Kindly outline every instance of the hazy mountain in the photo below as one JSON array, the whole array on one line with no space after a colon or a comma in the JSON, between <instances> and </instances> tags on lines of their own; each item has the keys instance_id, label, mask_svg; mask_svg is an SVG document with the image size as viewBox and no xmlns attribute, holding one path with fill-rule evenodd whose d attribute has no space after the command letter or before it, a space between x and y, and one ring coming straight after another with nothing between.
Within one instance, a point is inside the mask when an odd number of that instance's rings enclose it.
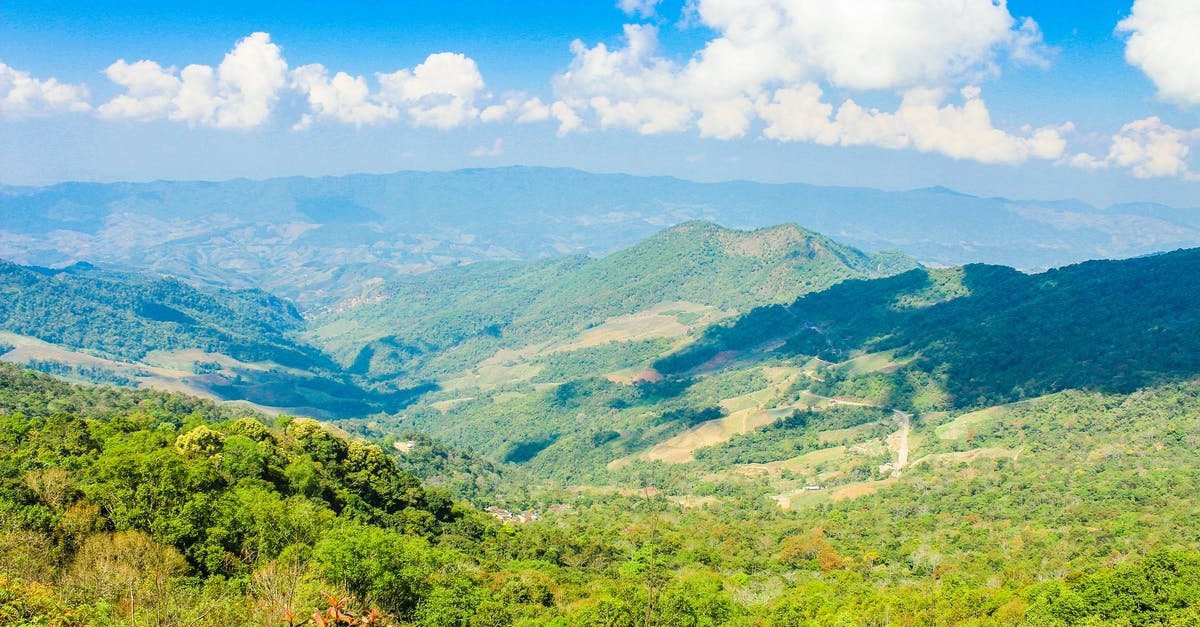
<instances>
[{"instance_id":1,"label":"hazy mountain","mask_svg":"<svg viewBox=\"0 0 1200 627\"><path fill-rule=\"evenodd\" d=\"M353 297L378 280L465 261L529 259L572 254L601 255L632 245L667 226L693 219L708 219L728 227L749 228L792 222L865 250L895 248L933 266L987 261L1032 270L1095 258L1125 257L1200 244L1200 211L1136 203L1098 209L1078 201L1045 202L974 197L938 188L902 192L750 182L696 183L672 178L593 174L573 170L514 167L494 169L215 182L69 183L40 188L0 187L0 257L27 264L59 266L82 260L146 270L227 286L263 288L311 308Z\"/></svg>"}]
</instances>

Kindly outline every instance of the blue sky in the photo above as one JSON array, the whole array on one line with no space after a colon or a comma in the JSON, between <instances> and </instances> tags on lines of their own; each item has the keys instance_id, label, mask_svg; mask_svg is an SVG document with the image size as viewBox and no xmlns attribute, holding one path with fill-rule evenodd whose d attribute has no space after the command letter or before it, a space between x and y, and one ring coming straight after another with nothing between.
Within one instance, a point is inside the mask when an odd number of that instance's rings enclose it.
<instances>
[{"instance_id":1,"label":"blue sky","mask_svg":"<svg viewBox=\"0 0 1200 627\"><path fill-rule=\"evenodd\" d=\"M939 184L976 194L1048 198L1076 197L1101 204L1139 200L1200 207L1200 163L1191 152L1200 141L1200 7L1192 0L1133 0L1084 3L974 0L862 0L848 4L815 0L611 0L594 2L440 2L305 4L288 3L0 2L0 184L42 184L68 180L216 179L531 164L718 180L736 178L904 189Z\"/></svg>"}]
</instances>

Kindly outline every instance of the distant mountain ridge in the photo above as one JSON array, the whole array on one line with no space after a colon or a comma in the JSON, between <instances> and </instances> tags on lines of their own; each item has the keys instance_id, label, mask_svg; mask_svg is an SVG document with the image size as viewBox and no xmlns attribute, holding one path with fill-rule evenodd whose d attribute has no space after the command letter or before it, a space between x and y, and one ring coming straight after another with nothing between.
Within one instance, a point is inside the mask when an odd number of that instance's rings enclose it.
<instances>
[{"instance_id":1,"label":"distant mountain ridge","mask_svg":"<svg viewBox=\"0 0 1200 627\"><path fill-rule=\"evenodd\" d=\"M1099 209L1078 201L1033 201L971 197L942 187L892 193L873 189L743 182L698 183L672 178L588 173L571 169L509 168L213 182L70 183L38 188L0 186L0 258L33 265L62 266L79 260L176 276L222 286L258 287L292 299L308 310L356 297L378 281L463 262L546 258L569 254L602 255L630 246L666 227L695 218L739 229L792 222L862 250L898 249L928 265L986 262L1033 270L1096 258L1120 258L1200 244L1200 211L1134 203Z\"/></svg>"}]
</instances>

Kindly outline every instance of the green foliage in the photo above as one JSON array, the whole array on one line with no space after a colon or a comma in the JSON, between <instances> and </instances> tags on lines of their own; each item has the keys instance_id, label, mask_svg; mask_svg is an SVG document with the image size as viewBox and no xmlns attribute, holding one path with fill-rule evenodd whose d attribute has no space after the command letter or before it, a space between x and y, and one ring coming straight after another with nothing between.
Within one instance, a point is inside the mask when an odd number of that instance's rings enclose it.
<instances>
[{"instance_id":1,"label":"green foliage","mask_svg":"<svg viewBox=\"0 0 1200 627\"><path fill-rule=\"evenodd\" d=\"M762 307L730 324L711 328L696 345L655 364L664 373L684 373L720 351L743 353L769 342L783 340L784 350L841 360L856 351L894 350L917 358L898 373L873 375L825 388L899 407L921 410L988 405L1027 398L1064 389L1093 389L1128 392L1144 385L1200 373L1200 324L1197 290L1184 283L1200 271L1200 251L1190 250L1131 260L1089 262L1029 276L1003 267L975 265L945 270L916 270L885 279L846 282L819 293L803 296L790 305ZM814 343L814 331L827 340L823 348Z\"/></svg>"},{"instance_id":2,"label":"green foliage","mask_svg":"<svg viewBox=\"0 0 1200 627\"><path fill-rule=\"evenodd\" d=\"M648 489L629 494L580 492L566 510L546 511L542 521L502 527L403 474L382 447L344 438L307 419L284 418L272 427L246 412L176 395L70 386L37 374L0 365L0 616L7 623L38 625L129 625L128 591L136 593L135 624L160 624L183 617L196 624L271 624L335 604L359 614L374 606L410 625L645 625L714 625L965 624L969 625L1190 624L1200 610L1199 472L1193 458L1200 441L1200 383L1178 383L1127 395L1069 392L1009 407L992 421L976 421L970 434L931 445L938 454L986 446L1019 449L1019 458L914 464L874 495L782 511L753 480L725 485L711 506L684 508ZM872 408L838 407L793 417L746 438L770 449L774 433L809 434L814 425L843 428L883 421L888 414ZM628 468L627 482L690 491L713 472L699 464ZM584 393L639 403L632 386L609 389L593 381L558 399L573 408ZM917 425L915 436L937 442L932 425ZM548 491L538 497L561 503L568 495Z\"/></svg>"},{"instance_id":3,"label":"green foliage","mask_svg":"<svg viewBox=\"0 0 1200 627\"><path fill-rule=\"evenodd\" d=\"M1200 617L1200 555L1174 552L1164 552L1151 555L1137 563L1071 577L1038 587L1032 594L1033 600L1027 616L1030 625L1124 625L1135 626L1196 624Z\"/></svg>"},{"instance_id":4,"label":"green foliage","mask_svg":"<svg viewBox=\"0 0 1200 627\"><path fill-rule=\"evenodd\" d=\"M895 256L876 258L790 224L747 232L730 231L710 223L697 221L681 224L635 246L600 259L570 257L543 261L472 264L394 280L377 296L381 299L318 320L314 337L355 372L379 379L402 379L413 383L434 375L460 371L494 354L496 350L568 338L615 316L637 313L671 301L685 301L722 310L746 311L760 304L784 302L801 294L821 290L846 279L883 276L911 268L913 261ZM626 347L606 347L548 358L547 376L579 377L583 368L615 369L650 359L658 343L639 343Z\"/></svg>"},{"instance_id":5,"label":"green foliage","mask_svg":"<svg viewBox=\"0 0 1200 627\"><path fill-rule=\"evenodd\" d=\"M868 407L841 406L818 411L796 411L790 416L748 433L735 435L726 442L696 451L695 458L711 469L724 469L734 464L761 463L787 459L829 446L855 442L821 442L818 438L818 431L841 429L888 420L891 416L890 410ZM880 436L880 430L876 429L862 433L860 439L868 439Z\"/></svg>"},{"instance_id":6,"label":"green foliage","mask_svg":"<svg viewBox=\"0 0 1200 627\"><path fill-rule=\"evenodd\" d=\"M125 359L138 360L150 351L195 348L209 352L222 353L247 362L270 361L296 368L326 367L330 363L318 351L294 343L287 338L301 329L305 323L293 305L260 291L205 290L171 279L156 279L102 272L85 266L53 271L0 262L0 318L3 330L35 337L51 343L93 350Z\"/></svg>"}]
</instances>

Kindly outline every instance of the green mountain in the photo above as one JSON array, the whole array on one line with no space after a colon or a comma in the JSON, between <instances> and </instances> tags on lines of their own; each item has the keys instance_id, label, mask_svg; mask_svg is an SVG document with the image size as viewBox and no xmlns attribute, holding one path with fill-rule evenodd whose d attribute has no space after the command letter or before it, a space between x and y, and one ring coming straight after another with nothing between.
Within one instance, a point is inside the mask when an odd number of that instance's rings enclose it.
<instances>
[{"instance_id":1,"label":"green mountain","mask_svg":"<svg viewBox=\"0 0 1200 627\"><path fill-rule=\"evenodd\" d=\"M679 329L761 305L789 301L801 294L822 290L846 279L884 276L915 267L912 261L897 253L867 254L790 224L742 233L698 220L673 227L637 245L602 258L569 257L535 262L480 263L394 280L371 293L362 304L314 319L312 338L354 372L375 379L409 379L410 384L427 377L453 374L495 355L497 351L566 342L612 322L623 329L611 329L608 340L661 338L663 321ZM621 321L622 316L642 316Z\"/></svg>"},{"instance_id":2,"label":"green mountain","mask_svg":"<svg viewBox=\"0 0 1200 627\"><path fill-rule=\"evenodd\" d=\"M299 348L287 338L301 330L305 322L292 304L258 290L235 290L197 289L178 280L108 272L83 264L60 270L21 266L0 261L0 322L2 330L33 336L48 342L92 350L120 358L138 361L151 351L191 348L230 356L246 362L271 361L289 367L309 369L329 366L329 361L316 351Z\"/></svg>"},{"instance_id":3,"label":"green mountain","mask_svg":"<svg viewBox=\"0 0 1200 627\"><path fill-rule=\"evenodd\" d=\"M257 287L298 302L304 310L317 309L359 296L378 281L466 262L547 258L570 254L600 256L628 247L671 225L699 218L734 228L755 228L794 222L865 250L897 249L922 262L943 266L985 261L1033 270L1098 258L1126 257L1200 244L1200 219L1196 210L1135 203L1100 209L1078 201L1046 201L974 197L939 188L892 192L861 188L744 182L698 183L672 178L589 173L567 169L514 167L492 169L213 182L71 183L36 188L0 186L0 257L25 264L60 266L83 260L222 286Z\"/></svg>"},{"instance_id":4,"label":"green mountain","mask_svg":"<svg viewBox=\"0 0 1200 627\"><path fill-rule=\"evenodd\" d=\"M977 265L945 269L915 269L892 277L845 281L785 304L768 305L708 327L677 351L658 359L625 346L625 355L643 359L632 371L596 347L580 353L493 364L504 374L494 382L484 368L405 409L383 424L423 430L501 461L515 462L538 475L568 481L629 481L628 468L700 463L714 471L740 462L771 463L827 449L827 441L874 447L874 466L898 463L891 437L899 437L893 411L910 423L931 414L985 408L1067 390L1129 393L1147 386L1188 379L1200 373L1200 291L1190 278L1200 274L1200 249L1122 261L1090 262L1037 274L1024 274L1008 268ZM858 469L856 476L866 479L877 473Z\"/></svg>"},{"instance_id":5,"label":"green mountain","mask_svg":"<svg viewBox=\"0 0 1200 627\"><path fill-rule=\"evenodd\" d=\"M908 362L893 373L876 375L874 397L886 405L916 409L939 409L1008 402L1066 389L1088 389L1127 392L1156 382L1194 376L1200 371L1200 248L1122 261L1095 261L1030 275L1002 267L977 265L941 270L919 269L881 280L845 282L819 294L806 295L789 304L764 307L730 323L709 329L696 344L656 364L663 374L683 374L720 354L755 354L769 358L819 357L828 361L842 361L857 354L886 352L895 360ZM836 375L826 383L831 390L839 386Z\"/></svg>"},{"instance_id":6,"label":"green mountain","mask_svg":"<svg viewBox=\"0 0 1200 627\"><path fill-rule=\"evenodd\" d=\"M187 390L226 400L244 400L265 407L294 409L323 416L349 416L402 407L413 393L376 394L360 388L327 355L297 339L306 323L291 303L257 290L230 290L194 287L175 279L106 271L82 264L55 271L0 262L0 343L6 347L4 358L75 379Z\"/></svg>"},{"instance_id":7,"label":"green mountain","mask_svg":"<svg viewBox=\"0 0 1200 627\"><path fill-rule=\"evenodd\" d=\"M869 484L838 484L837 469L809 477L799 463L794 470L748 465L721 478L707 469L648 467L625 483L626 493L597 486L548 491L540 520L504 525L421 486L378 446L341 436L303 418L277 420L187 397L156 392L70 386L41 375L0 365L0 616L6 624L74 626L169 624L183 620L200 625L299 623L314 613L363 616L378 608L373 624L428 626L462 624L629 626L645 624L714 625L960 624L975 625L1194 624L1200 616L1199 472L1193 458L1200 431L1200 386L1192 381L1149 388L1130 395L1066 392L1002 408L981 419L974 414L948 415L915 425L912 440L924 442L903 474ZM822 489L776 494L778 487L816 481Z\"/></svg>"}]
</instances>

